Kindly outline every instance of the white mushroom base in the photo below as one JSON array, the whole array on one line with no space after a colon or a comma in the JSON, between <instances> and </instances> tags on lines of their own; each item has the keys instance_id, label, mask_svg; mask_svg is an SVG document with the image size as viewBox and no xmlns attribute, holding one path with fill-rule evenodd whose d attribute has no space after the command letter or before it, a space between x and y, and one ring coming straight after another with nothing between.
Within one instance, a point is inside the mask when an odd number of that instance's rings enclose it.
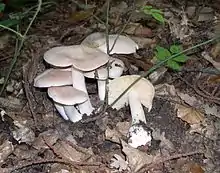
<instances>
[{"instance_id":1,"label":"white mushroom base","mask_svg":"<svg viewBox=\"0 0 220 173\"><path fill-rule=\"evenodd\" d=\"M129 137L128 144L133 147L136 148L140 146L145 146L143 145L149 144L149 146L152 139L151 132L151 131L145 129L147 128L144 128L142 124L135 124L131 126L129 130L129 135L128 133Z\"/></svg>"}]
</instances>

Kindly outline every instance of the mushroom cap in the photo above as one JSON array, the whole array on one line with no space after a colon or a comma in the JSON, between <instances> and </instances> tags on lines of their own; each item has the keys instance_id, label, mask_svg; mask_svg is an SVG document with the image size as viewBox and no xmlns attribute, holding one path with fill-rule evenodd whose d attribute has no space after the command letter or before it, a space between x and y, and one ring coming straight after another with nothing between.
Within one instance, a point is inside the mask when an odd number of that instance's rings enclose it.
<instances>
[{"instance_id":1,"label":"mushroom cap","mask_svg":"<svg viewBox=\"0 0 220 173\"><path fill-rule=\"evenodd\" d=\"M37 87L47 87L56 86L71 85L72 83L72 75L70 70L68 69L49 69L38 75L34 80L34 86Z\"/></svg>"},{"instance_id":2,"label":"mushroom cap","mask_svg":"<svg viewBox=\"0 0 220 173\"><path fill-rule=\"evenodd\" d=\"M138 97L141 103L142 104L149 109L147 110L150 111L152 107L152 103L155 92L154 86L150 83L150 81L144 78L143 78L140 80L121 97L113 106L113 108L119 109L123 107L128 104L128 96L130 91L135 92L138 94ZM109 89L108 94L108 100L109 104L113 103L118 97L121 94L135 81L141 76L137 75L125 75L127 76L122 76L118 78L109 81L108 88Z\"/></svg>"},{"instance_id":3,"label":"mushroom cap","mask_svg":"<svg viewBox=\"0 0 220 173\"><path fill-rule=\"evenodd\" d=\"M114 47L110 53L111 54L117 53L118 54L128 54L136 52L136 48L137 50L139 46L130 38L126 36L114 34L113 35L109 35L109 47L110 51L117 37L117 40L114 46ZM93 33L85 38L81 44L88 47L92 48L96 48L100 50L105 53L107 53L107 49L106 42L105 34L99 33Z\"/></svg>"},{"instance_id":4,"label":"mushroom cap","mask_svg":"<svg viewBox=\"0 0 220 173\"><path fill-rule=\"evenodd\" d=\"M109 73L109 78L116 78L121 76L125 67L124 62L119 59L114 58L110 57L109 62L110 62ZM86 72L84 72L84 76L88 78L92 78L102 80L106 80L108 76L108 72L107 67L101 67L92 71Z\"/></svg>"},{"instance_id":5,"label":"mushroom cap","mask_svg":"<svg viewBox=\"0 0 220 173\"><path fill-rule=\"evenodd\" d=\"M86 93L82 91L78 90L71 86L62 86L58 87L52 87L48 88L48 93L49 97L50 97L56 102L65 105L72 105L79 104L85 102L88 98Z\"/></svg>"},{"instance_id":6,"label":"mushroom cap","mask_svg":"<svg viewBox=\"0 0 220 173\"><path fill-rule=\"evenodd\" d=\"M61 67L67 67L72 66L77 69L83 71L90 71L95 69L107 63L109 59L109 56L99 50L90 48L89 51L85 51L82 47L81 45L75 45L71 46L65 46L55 47L45 52L44 56L44 60L48 63L54 66Z\"/></svg>"}]
</instances>

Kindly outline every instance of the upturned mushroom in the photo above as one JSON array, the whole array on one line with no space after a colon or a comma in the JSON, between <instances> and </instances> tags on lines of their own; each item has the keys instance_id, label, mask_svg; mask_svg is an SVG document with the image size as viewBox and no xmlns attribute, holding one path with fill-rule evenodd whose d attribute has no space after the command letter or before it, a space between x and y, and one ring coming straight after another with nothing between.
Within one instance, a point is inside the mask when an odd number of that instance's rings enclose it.
<instances>
[{"instance_id":1,"label":"upturned mushroom","mask_svg":"<svg viewBox=\"0 0 220 173\"><path fill-rule=\"evenodd\" d=\"M146 124L146 119L144 111L142 105L148 108L148 112L151 110L152 106L152 102L154 97L155 91L154 87L147 79L143 78L140 80L125 93L113 106L113 108L119 109L123 107L128 104L129 104L132 118L132 124L130 129L129 130L129 144L133 147L137 148L139 146L144 145L150 142L152 138L151 137L151 131L146 129L142 124ZM122 76L113 80L109 82L108 87L109 91L108 92L108 100L109 104L113 103L119 95L123 93L128 87L131 84L141 76L138 75L131 75L127 76Z\"/></svg>"},{"instance_id":2,"label":"upturned mushroom","mask_svg":"<svg viewBox=\"0 0 220 173\"><path fill-rule=\"evenodd\" d=\"M89 72L85 72L84 75L85 77L90 78L97 79L98 89L98 93L100 100L104 101L103 100L105 99L106 91L106 82L107 78L111 78L113 79L121 76L123 72L125 66L124 65L123 61L122 61L119 59L114 58L110 58L109 63L109 67L101 67L95 70Z\"/></svg>"},{"instance_id":3,"label":"upturned mushroom","mask_svg":"<svg viewBox=\"0 0 220 173\"><path fill-rule=\"evenodd\" d=\"M94 70L102 66L108 62L109 58L109 56L102 52L98 50L94 49L90 49L87 52L83 50L81 45L76 45L72 46L65 46L55 47L47 51L44 55L44 60L48 63L54 66L59 67L72 67L72 81L73 87L86 93L88 98L87 101L82 104L79 105L79 109L82 114L85 114L90 115L94 109L90 101L86 87L83 72L90 71Z\"/></svg>"},{"instance_id":4,"label":"upturned mushroom","mask_svg":"<svg viewBox=\"0 0 220 173\"><path fill-rule=\"evenodd\" d=\"M113 53L122 54L126 54L135 53L136 51L139 47L132 39L126 36L114 34L110 35L109 36L109 44L110 54L115 54ZM81 44L86 51L88 48L95 48L100 50L105 53L107 53L107 49L106 40L105 34L97 32L89 35L83 40ZM112 50L112 48L113 44L114 46Z\"/></svg>"}]
</instances>

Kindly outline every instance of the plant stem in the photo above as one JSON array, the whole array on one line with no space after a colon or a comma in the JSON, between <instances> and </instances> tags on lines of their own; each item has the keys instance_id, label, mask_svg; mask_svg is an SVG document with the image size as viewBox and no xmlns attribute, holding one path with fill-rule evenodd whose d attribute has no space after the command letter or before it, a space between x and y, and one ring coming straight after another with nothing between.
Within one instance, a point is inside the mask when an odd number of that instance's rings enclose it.
<instances>
[{"instance_id":1,"label":"plant stem","mask_svg":"<svg viewBox=\"0 0 220 173\"><path fill-rule=\"evenodd\" d=\"M1 96L3 92L9 79L11 73L17 61L17 59L23 46L26 36L29 30L37 16L41 9L42 1L43 0L38 0L38 7L35 13L26 30L24 34L23 35L22 39L21 40L19 44L18 42L18 46L15 50L15 53L10 65L10 67L6 75L5 80L0 92L0 94ZM17 39L16 42L18 41Z\"/></svg>"}]
</instances>

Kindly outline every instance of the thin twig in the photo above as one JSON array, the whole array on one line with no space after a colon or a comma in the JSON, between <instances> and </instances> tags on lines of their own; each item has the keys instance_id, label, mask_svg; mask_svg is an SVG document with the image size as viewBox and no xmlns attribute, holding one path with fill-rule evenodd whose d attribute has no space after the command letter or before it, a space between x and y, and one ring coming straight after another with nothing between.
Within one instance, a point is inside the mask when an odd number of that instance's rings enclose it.
<instances>
[{"instance_id":1,"label":"thin twig","mask_svg":"<svg viewBox=\"0 0 220 173\"><path fill-rule=\"evenodd\" d=\"M38 0L38 7L34 15L27 28L20 42L18 47L15 51L15 53L10 65L10 67L6 75L5 80L0 92L0 94L1 96L3 92L9 79L11 73L17 61L17 59L23 46L25 39L29 30L37 16L40 11L42 3L42 0Z\"/></svg>"},{"instance_id":2,"label":"thin twig","mask_svg":"<svg viewBox=\"0 0 220 173\"><path fill-rule=\"evenodd\" d=\"M0 27L10 31L12 32L22 39L25 39L23 38L24 36L22 34L6 26L0 24Z\"/></svg>"}]
</instances>

